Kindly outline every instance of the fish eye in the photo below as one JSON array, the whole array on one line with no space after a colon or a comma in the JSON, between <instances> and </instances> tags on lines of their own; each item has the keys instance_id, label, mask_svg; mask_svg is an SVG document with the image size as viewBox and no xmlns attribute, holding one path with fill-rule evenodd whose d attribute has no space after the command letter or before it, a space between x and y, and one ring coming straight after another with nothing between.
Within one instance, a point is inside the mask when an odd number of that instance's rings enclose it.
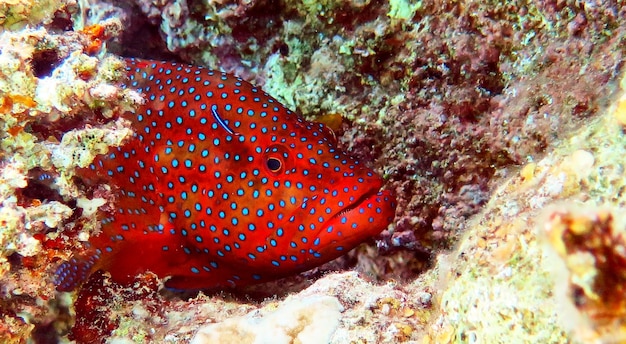
<instances>
[{"instance_id":1,"label":"fish eye","mask_svg":"<svg viewBox=\"0 0 626 344\"><path fill-rule=\"evenodd\" d=\"M282 166L282 161L281 161L277 158L273 157L269 157L266 162L268 169L273 172L278 172L281 170Z\"/></svg>"},{"instance_id":2,"label":"fish eye","mask_svg":"<svg viewBox=\"0 0 626 344\"><path fill-rule=\"evenodd\" d=\"M264 169L275 176L285 173L290 169L293 164L293 159L289 153L288 148L281 144L275 144L266 148L263 157Z\"/></svg>"}]
</instances>

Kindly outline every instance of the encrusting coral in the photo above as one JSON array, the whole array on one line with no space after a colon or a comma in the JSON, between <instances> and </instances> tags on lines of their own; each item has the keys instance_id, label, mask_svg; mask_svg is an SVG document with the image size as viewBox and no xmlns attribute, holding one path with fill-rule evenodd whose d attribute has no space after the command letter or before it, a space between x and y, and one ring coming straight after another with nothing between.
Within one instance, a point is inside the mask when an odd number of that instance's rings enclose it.
<instances>
[{"instance_id":1,"label":"encrusting coral","mask_svg":"<svg viewBox=\"0 0 626 344\"><path fill-rule=\"evenodd\" d=\"M0 4L4 20L0 40L0 146L0 274L2 298L0 305L1 322L8 325L0 332L0 342L18 342L51 331L68 307L68 303L57 297L49 285L50 264L59 256L59 249L65 245L66 235L75 236L82 228L87 229L95 223L85 218L74 222L80 215L75 198L82 194L72 181L73 169L90 162L93 157L120 143L131 134L122 121L114 120L110 114L129 108L142 101L138 94L121 90L113 85L122 75L123 64L115 57L95 57L94 36L83 32L57 32L65 28L64 19L73 6L71 2L15 2ZM104 31L112 34L119 26L119 21L111 20L102 24ZM88 230L79 235L88 235ZM33 28L29 24L39 24Z\"/></svg>"}]
</instances>

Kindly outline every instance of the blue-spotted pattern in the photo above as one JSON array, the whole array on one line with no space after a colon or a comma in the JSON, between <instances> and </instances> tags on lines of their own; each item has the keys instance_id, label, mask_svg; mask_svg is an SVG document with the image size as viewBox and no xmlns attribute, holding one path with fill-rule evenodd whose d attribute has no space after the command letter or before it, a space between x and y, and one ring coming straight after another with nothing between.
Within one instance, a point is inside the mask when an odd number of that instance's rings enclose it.
<instances>
[{"instance_id":1,"label":"blue-spotted pattern","mask_svg":"<svg viewBox=\"0 0 626 344\"><path fill-rule=\"evenodd\" d=\"M393 218L396 203L389 191L378 192L383 183L380 177L337 148L334 135L326 126L304 120L258 88L234 76L198 67L174 63L128 59L129 81L125 86L143 93L147 102L137 112L125 114L136 132L130 142L98 158L81 174L84 179L109 183L117 193L116 213L100 214L102 233L92 238L87 253L77 255L57 269L55 282L59 290L71 290L98 269L109 271L114 280L127 284L137 274L148 270L167 280L166 286L178 289L236 287L274 279L309 269L342 255L366 239L381 232Z\"/></svg>"}]
</instances>

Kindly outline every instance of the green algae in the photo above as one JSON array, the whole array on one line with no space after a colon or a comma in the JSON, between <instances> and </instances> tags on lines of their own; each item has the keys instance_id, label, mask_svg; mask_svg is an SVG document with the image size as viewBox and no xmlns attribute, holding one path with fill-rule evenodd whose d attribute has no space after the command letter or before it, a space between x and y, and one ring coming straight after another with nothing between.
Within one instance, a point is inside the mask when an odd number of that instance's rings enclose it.
<instances>
[{"instance_id":1,"label":"green algae","mask_svg":"<svg viewBox=\"0 0 626 344\"><path fill-rule=\"evenodd\" d=\"M423 7L422 1L400 0L389 0L389 11L387 14L391 19L402 20L408 20L412 19L416 11L418 11Z\"/></svg>"}]
</instances>

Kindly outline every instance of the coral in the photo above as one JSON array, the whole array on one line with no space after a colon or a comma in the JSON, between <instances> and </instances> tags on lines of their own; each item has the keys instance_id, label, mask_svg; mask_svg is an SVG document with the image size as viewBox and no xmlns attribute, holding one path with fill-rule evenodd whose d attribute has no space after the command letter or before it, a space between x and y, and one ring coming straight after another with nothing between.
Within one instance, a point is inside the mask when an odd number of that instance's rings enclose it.
<instances>
[{"instance_id":1,"label":"coral","mask_svg":"<svg viewBox=\"0 0 626 344\"><path fill-rule=\"evenodd\" d=\"M134 287L122 287L109 282L102 274L89 281L89 285L79 293L75 306L78 317L69 337L78 342L92 342L102 336L135 342L173 342L190 341L198 343L209 342L280 342L284 341L345 343L355 339L365 342L393 342L409 340L423 329L430 315L429 310L431 293L415 284L413 295L401 290L392 283L380 286L371 285L353 272L326 275L307 288L282 300L274 298L258 299L228 295L205 295L200 293L187 300L156 292L154 280L149 277L138 279ZM284 288L286 284L280 283L275 288Z\"/></svg>"},{"instance_id":2,"label":"coral","mask_svg":"<svg viewBox=\"0 0 626 344\"><path fill-rule=\"evenodd\" d=\"M389 11L387 15L392 19L401 20L408 20L412 19L418 9L419 10L422 5L419 1L414 3L404 0L395 0L389 2Z\"/></svg>"},{"instance_id":3,"label":"coral","mask_svg":"<svg viewBox=\"0 0 626 344\"><path fill-rule=\"evenodd\" d=\"M626 127L626 96L622 95L618 100L616 104L616 108L614 112L613 112L615 117L620 124L624 127ZM621 86L622 89L626 89L626 79L622 79Z\"/></svg>"},{"instance_id":4,"label":"coral","mask_svg":"<svg viewBox=\"0 0 626 344\"><path fill-rule=\"evenodd\" d=\"M623 224L620 215L626 203L621 191L626 185L620 158L624 153L624 135L615 115L619 108L619 100L600 116L575 132L541 160L528 164L497 189L481 214L474 219L454 253L441 257L438 266L445 271L441 294L437 296L438 318L426 338L432 342L451 342L466 338L488 342L502 342L503 338L524 338L529 342L604 342L623 337L624 285ZM464 319L460 325L455 319Z\"/></svg>"},{"instance_id":5,"label":"coral","mask_svg":"<svg viewBox=\"0 0 626 344\"><path fill-rule=\"evenodd\" d=\"M195 6L177 1L159 5L144 1L135 1L171 49L185 59L238 74L248 80L258 82L273 96L312 119L331 113L342 115L345 119L339 131L339 140L362 160L374 166L389 179L388 187L397 190L400 205L398 218L379 246L391 253L403 255L400 251L413 252L417 260L434 253L439 248L450 248L466 227L467 220L484 206L492 189L518 165L540 158L548 147L576 128L581 120L593 116L614 93L614 88L601 87L614 81L624 54L624 30L616 23L624 9L610 3L594 6L578 6L569 3L521 2L452 2L431 0L416 2L393 1L381 4L369 1L286 1L271 9L265 1L233 2ZM212 25L203 25L200 16Z\"/></svg>"},{"instance_id":6,"label":"coral","mask_svg":"<svg viewBox=\"0 0 626 344\"><path fill-rule=\"evenodd\" d=\"M339 323L342 307L335 297L319 296L300 299L289 299L284 301L282 305L278 305L275 311L262 317L255 311L245 317L239 318L234 317L223 322L207 325L198 331L191 342L194 344L231 342L236 343L289 343L296 342L305 344L328 342Z\"/></svg>"},{"instance_id":7,"label":"coral","mask_svg":"<svg viewBox=\"0 0 626 344\"><path fill-rule=\"evenodd\" d=\"M55 11L64 3L72 1L39 0L5 0L0 3L0 26L6 29L16 30L24 27L27 25L38 24L42 22L46 22L51 20Z\"/></svg>"},{"instance_id":8,"label":"coral","mask_svg":"<svg viewBox=\"0 0 626 344\"><path fill-rule=\"evenodd\" d=\"M177 1L159 5L144 1L136 1L149 21L156 25L169 48L183 58L239 74L246 79L258 82L275 97L311 118L330 113L341 114L346 119L339 131L341 142L388 177L390 186L400 195L400 217L381 245L390 252L407 250L421 256L422 251L433 252L440 247L450 247L466 227L467 219L478 212L488 199L493 186L515 166L541 157L546 148L577 127L581 119L592 117L614 92L611 88L597 87L614 80L622 60L624 31L616 23L622 9L608 3L597 7L539 2L468 2L424 1L415 3L396 1L381 4L365 1L322 2L287 1L270 10L265 1L229 2L194 6ZM200 17L212 24L205 26Z\"/></svg>"},{"instance_id":9,"label":"coral","mask_svg":"<svg viewBox=\"0 0 626 344\"><path fill-rule=\"evenodd\" d=\"M484 4L470 3L467 7L441 6L425 3L417 14L419 25L415 24L403 40L409 42L391 61L385 61L386 73L408 73L395 76L408 91L397 106L390 106L383 121L384 132L380 136L392 138L380 150L392 183L400 195L400 212L394 235L388 239L388 246L395 246L393 237L403 236L405 231L413 231L423 247L448 246L454 237L465 230L468 218L484 205L494 184L514 166L540 158L547 147L578 126L581 118L593 116L606 100L600 97L598 86L615 77L615 69L623 58L623 50L615 46L622 40L623 32L610 39L595 23L579 36L569 36L565 27L554 14L547 15L541 4L530 4L526 12L514 11L515 3ZM603 20L607 27L614 27L616 9L609 8ZM596 46L590 46L591 37L600 37ZM459 33L453 28L466 27L469 31ZM398 136L393 135L407 129L412 133ZM609 87L605 94L608 98L614 91ZM544 63L547 53L552 59L550 63ZM549 26L542 22L549 18L553 23ZM350 136L361 137L358 132L350 132Z\"/></svg>"},{"instance_id":10,"label":"coral","mask_svg":"<svg viewBox=\"0 0 626 344\"><path fill-rule=\"evenodd\" d=\"M586 341L596 341L609 342L614 338L623 338L626 334L626 252L626 223L619 209L578 209L572 208L554 209L548 213L544 228L548 243L565 265L564 269L569 273L569 278L558 281L556 292L577 311L570 313L576 319L564 321L564 326L577 333L577 337ZM582 325L581 327L571 326L572 323Z\"/></svg>"},{"instance_id":11,"label":"coral","mask_svg":"<svg viewBox=\"0 0 626 344\"><path fill-rule=\"evenodd\" d=\"M9 330L0 334L2 342L21 342L30 337L39 341L67 328L69 302L60 302L50 282L50 269L58 259L67 256L60 249L66 245L78 245L77 240L67 242L68 237L85 237L93 227L94 219L82 219L78 221L81 211L77 209L75 197L82 195L72 180L75 168L86 165L96 154L106 151L107 147L118 144L131 133L117 117L119 112L132 108L141 98L132 92L120 90L115 84L124 74L122 70L124 66L116 57L94 58L101 52L102 44L93 43L114 33L119 24L116 20L103 21L99 35L92 32L63 32L69 15L76 9L73 2L5 2L0 5L5 30L0 33L0 108L0 245L0 291L2 295L0 313Z\"/></svg>"}]
</instances>

